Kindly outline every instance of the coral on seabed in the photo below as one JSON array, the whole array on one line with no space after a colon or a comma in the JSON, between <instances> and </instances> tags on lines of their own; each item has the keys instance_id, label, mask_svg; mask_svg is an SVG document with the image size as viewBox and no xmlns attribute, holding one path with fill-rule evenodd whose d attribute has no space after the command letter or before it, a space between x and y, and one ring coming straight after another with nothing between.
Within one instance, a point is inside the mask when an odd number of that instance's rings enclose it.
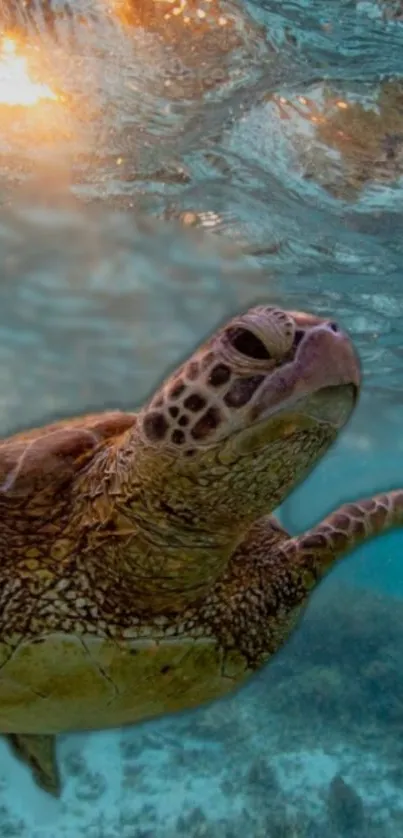
<instances>
[{"instance_id":1,"label":"coral on seabed","mask_svg":"<svg viewBox=\"0 0 403 838\"><path fill-rule=\"evenodd\" d=\"M346 782L340 774L337 774L330 783L327 800L327 810L330 824L344 836L348 836L363 830L365 823L365 808L362 799L350 784Z\"/></svg>"}]
</instances>

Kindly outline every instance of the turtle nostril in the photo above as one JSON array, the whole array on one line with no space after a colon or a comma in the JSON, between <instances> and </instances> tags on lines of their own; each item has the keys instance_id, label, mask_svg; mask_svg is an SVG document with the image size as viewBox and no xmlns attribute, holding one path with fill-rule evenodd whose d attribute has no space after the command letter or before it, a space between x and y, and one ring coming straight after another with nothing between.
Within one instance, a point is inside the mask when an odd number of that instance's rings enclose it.
<instances>
[{"instance_id":1,"label":"turtle nostril","mask_svg":"<svg viewBox=\"0 0 403 838\"><path fill-rule=\"evenodd\" d=\"M337 323L333 321L329 321L327 325L328 325L328 327L332 332L336 333L340 332L340 328Z\"/></svg>"}]
</instances>

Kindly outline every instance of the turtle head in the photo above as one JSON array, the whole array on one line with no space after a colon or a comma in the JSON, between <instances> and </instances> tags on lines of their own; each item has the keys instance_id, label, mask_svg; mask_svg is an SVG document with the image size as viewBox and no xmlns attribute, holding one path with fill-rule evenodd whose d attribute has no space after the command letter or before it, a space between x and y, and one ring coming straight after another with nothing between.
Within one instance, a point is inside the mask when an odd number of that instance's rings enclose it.
<instances>
[{"instance_id":1,"label":"turtle head","mask_svg":"<svg viewBox=\"0 0 403 838\"><path fill-rule=\"evenodd\" d=\"M137 428L143 453L142 460L158 485L158 497L173 514L206 528L243 526L276 507L324 453L348 419L356 402L360 385L359 363L350 339L335 323L309 314L260 305L233 319L223 327L165 382L139 415Z\"/></svg>"}]
</instances>

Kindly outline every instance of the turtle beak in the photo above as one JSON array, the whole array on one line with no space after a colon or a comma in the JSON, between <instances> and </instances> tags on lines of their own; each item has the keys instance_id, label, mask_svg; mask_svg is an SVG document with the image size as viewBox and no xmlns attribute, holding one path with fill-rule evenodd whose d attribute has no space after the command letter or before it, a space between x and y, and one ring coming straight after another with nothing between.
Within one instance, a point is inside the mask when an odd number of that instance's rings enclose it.
<instances>
[{"instance_id":1,"label":"turtle beak","mask_svg":"<svg viewBox=\"0 0 403 838\"><path fill-rule=\"evenodd\" d=\"M352 411L357 401L360 389L361 377L359 360L349 337L334 324L318 321L308 328L297 347L293 358L289 363L273 372L258 393L253 408L255 417L260 420L284 410L292 410L303 403L318 404L323 402L322 394L326 393L328 400L334 404L339 403L344 405L343 415Z\"/></svg>"},{"instance_id":2,"label":"turtle beak","mask_svg":"<svg viewBox=\"0 0 403 838\"><path fill-rule=\"evenodd\" d=\"M305 415L339 428L343 426L353 411L358 400L361 382L361 374L359 360L353 344L348 335L339 329L337 324L322 322L309 329L299 346L294 361L295 386L292 398L297 400Z\"/></svg>"},{"instance_id":3,"label":"turtle beak","mask_svg":"<svg viewBox=\"0 0 403 838\"><path fill-rule=\"evenodd\" d=\"M312 393L323 388L350 385L354 394L354 404L357 400L361 383L361 374L359 360L354 347L349 337L334 324L323 323L309 330L299 346L294 360L296 377L296 390L301 390Z\"/></svg>"}]
</instances>

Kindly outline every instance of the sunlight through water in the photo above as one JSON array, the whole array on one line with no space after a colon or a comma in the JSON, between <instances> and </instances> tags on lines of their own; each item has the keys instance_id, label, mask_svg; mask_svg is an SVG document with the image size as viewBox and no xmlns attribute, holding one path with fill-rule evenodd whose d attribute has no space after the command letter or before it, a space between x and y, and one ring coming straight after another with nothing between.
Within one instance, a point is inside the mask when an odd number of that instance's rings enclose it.
<instances>
[{"instance_id":1,"label":"sunlight through water","mask_svg":"<svg viewBox=\"0 0 403 838\"><path fill-rule=\"evenodd\" d=\"M4 37L0 47L0 105L21 106L35 106L42 100L57 100L56 95L47 84L32 80L26 58L19 54L18 45L9 37Z\"/></svg>"}]
</instances>

